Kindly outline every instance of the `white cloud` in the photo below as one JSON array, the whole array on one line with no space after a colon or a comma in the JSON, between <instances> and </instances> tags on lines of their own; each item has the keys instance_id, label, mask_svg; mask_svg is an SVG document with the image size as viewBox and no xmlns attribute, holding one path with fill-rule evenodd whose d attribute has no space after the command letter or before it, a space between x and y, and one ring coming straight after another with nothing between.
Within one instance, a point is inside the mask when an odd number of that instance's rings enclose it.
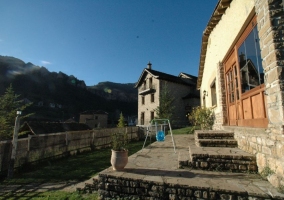
<instances>
[{"instance_id":1,"label":"white cloud","mask_svg":"<svg viewBox=\"0 0 284 200\"><path fill-rule=\"evenodd\" d=\"M46 65L48 65L53 64L51 62L42 60L41 63L41 64Z\"/></svg>"}]
</instances>

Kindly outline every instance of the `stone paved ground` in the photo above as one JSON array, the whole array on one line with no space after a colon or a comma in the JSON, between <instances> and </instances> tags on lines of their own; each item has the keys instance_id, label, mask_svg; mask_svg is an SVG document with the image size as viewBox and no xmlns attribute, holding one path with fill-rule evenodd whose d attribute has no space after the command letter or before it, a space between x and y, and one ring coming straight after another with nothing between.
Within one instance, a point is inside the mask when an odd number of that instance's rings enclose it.
<instances>
[{"instance_id":1,"label":"stone paved ground","mask_svg":"<svg viewBox=\"0 0 284 200\"><path fill-rule=\"evenodd\" d=\"M213 189L244 192L250 194L255 194L266 197L275 197L279 199L284 199L284 194L279 193L269 182L262 179L258 174L240 173L235 173L186 169L179 169L178 163L179 159L187 159L189 155L188 150L188 145L193 142L194 139L192 135L174 135L176 146L176 154L174 151L173 144L170 136L167 136L165 142L156 142L141 150L129 157L129 161L124 171L113 171L111 167L104 170L99 174L109 175L153 181L165 183L179 184L200 187L209 187ZM36 192L43 191L55 190L74 191L78 188L83 188L86 183L92 183L92 178L83 182L78 183L78 182L48 183L37 183L23 186L19 185L0 186L0 196L2 192L16 191L14 192L25 191L27 192L32 191Z\"/></svg>"},{"instance_id":2,"label":"stone paved ground","mask_svg":"<svg viewBox=\"0 0 284 200\"><path fill-rule=\"evenodd\" d=\"M279 193L268 181L264 180L257 174L208 171L188 169L179 169L179 159L185 160L189 157L188 147L190 143L194 143L194 139L193 135L174 135L174 139L176 144L176 154L174 151L170 135L168 135L165 142L156 142L129 157L128 163L124 171L113 171L111 167L101 172L100 174L108 176L114 176L126 178L154 181L162 183L177 184L222 190L231 191L237 191L240 193L247 193L252 196L257 195L265 197L276 197L279 199L284 199L284 194ZM222 149L216 148L216 154L222 154ZM247 155L247 153L236 149L237 152L241 154ZM214 151L214 147L209 150Z\"/></svg>"}]
</instances>

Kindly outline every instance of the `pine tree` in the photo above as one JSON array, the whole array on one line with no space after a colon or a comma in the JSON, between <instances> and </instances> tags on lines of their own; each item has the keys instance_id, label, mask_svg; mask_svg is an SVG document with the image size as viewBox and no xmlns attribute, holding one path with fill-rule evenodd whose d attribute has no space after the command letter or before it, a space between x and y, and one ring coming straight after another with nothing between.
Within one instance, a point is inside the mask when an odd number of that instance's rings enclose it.
<instances>
[{"instance_id":1,"label":"pine tree","mask_svg":"<svg viewBox=\"0 0 284 200\"><path fill-rule=\"evenodd\" d=\"M21 96L16 94L15 94L13 90L12 85L11 85L5 90L7 91L3 94L5 95L0 96L0 140L9 139L11 139L13 134L15 119L17 111L22 111L26 109L27 107L31 105L31 103L29 104L23 104L21 100L17 99ZM21 116L21 119L25 118L31 115L32 114L28 114L28 115Z\"/></svg>"},{"instance_id":2,"label":"pine tree","mask_svg":"<svg viewBox=\"0 0 284 200\"><path fill-rule=\"evenodd\" d=\"M174 98L171 94L166 83L165 84L160 93L160 96L159 101L160 101L159 105L155 110L158 117L158 118L163 119L168 119L171 121L172 119L175 107L173 106Z\"/></svg>"},{"instance_id":3,"label":"pine tree","mask_svg":"<svg viewBox=\"0 0 284 200\"><path fill-rule=\"evenodd\" d=\"M121 111L119 121L117 127L125 127L124 117Z\"/></svg>"}]
</instances>

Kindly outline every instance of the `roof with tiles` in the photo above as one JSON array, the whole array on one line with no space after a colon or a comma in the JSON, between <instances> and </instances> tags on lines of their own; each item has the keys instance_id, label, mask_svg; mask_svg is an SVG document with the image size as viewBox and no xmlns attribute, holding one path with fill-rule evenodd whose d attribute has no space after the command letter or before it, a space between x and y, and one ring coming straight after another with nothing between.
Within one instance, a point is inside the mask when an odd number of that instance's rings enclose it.
<instances>
[{"instance_id":1,"label":"roof with tiles","mask_svg":"<svg viewBox=\"0 0 284 200\"><path fill-rule=\"evenodd\" d=\"M104 111L100 110L89 110L79 113L83 115L85 114L86 115L99 114L103 114L108 115L108 113Z\"/></svg>"},{"instance_id":2,"label":"roof with tiles","mask_svg":"<svg viewBox=\"0 0 284 200\"><path fill-rule=\"evenodd\" d=\"M142 73L138 81L135 86L135 88L139 87L143 82L148 73L152 75L154 78L168 81L180 84L189 85L193 86L196 85L196 80L194 81L188 81L183 80L186 78L180 78L182 77L172 75L162 72L147 68L145 68ZM191 76L190 74L189 76ZM194 77L193 75L192 77Z\"/></svg>"},{"instance_id":3,"label":"roof with tiles","mask_svg":"<svg viewBox=\"0 0 284 200\"><path fill-rule=\"evenodd\" d=\"M78 131L91 130L91 129L88 125L80 123L69 123L49 122L42 122L32 121L30 122L25 122L21 128L20 127L20 132L26 132L29 134L35 135L42 134L56 133L72 131Z\"/></svg>"}]
</instances>

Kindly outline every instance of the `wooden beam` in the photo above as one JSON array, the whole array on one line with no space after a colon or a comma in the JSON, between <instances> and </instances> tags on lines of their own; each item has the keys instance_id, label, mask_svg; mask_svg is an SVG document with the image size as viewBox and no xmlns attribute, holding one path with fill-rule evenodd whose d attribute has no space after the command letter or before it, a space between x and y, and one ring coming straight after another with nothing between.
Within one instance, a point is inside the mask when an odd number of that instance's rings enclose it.
<instances>
[{"instance_id":1,"label":"wooden beam","mask_svg":"<svg viewBox=\"0 0 284 200\"><path fill-rule=\"evenodd\" d=\"M224 14L227 8L220 8L222 9L217 9L216 13L217 11L217 14L221 15Z\"/></svg>"},{"instance_id":2,"label":"wooden beam","mask_svg":"<svg viewBox=\"0 0 284 200\"><path fill-rule=\"evenodd\" d=\"M229 7L229 6L231 2L230 1L226 2L223 2L223 0L220 4L221 8L225 8Z\"/></svg>"}]
</instances>

